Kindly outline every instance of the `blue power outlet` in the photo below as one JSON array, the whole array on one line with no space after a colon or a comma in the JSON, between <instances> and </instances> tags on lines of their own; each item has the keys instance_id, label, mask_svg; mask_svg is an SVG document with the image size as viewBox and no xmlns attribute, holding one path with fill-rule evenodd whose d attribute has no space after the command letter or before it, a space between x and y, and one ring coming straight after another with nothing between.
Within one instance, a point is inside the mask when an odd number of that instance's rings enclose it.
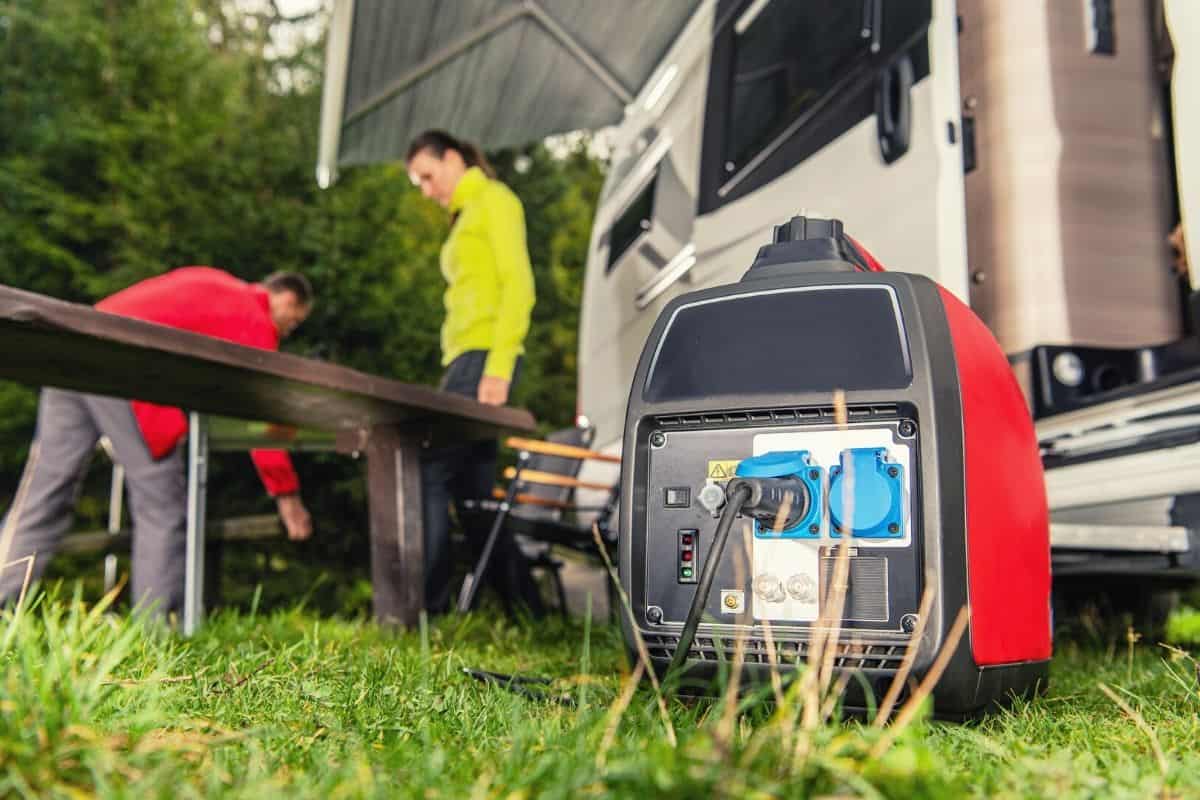
<instances>
[{"instance_id":1,"label":"blue power outlet","mask_svg":"<svg viewBox=\"0 0 1200 800\"><path fill-rule=\"evenodd\" d=\"M839 465L830 468L830 495L829 499L831 534L835 538L839 537L847 522L845 518L848 512L852 515L850 522L853 536L861 538L902 538L904 534L904 465L886 461L887 450L883 448L855 448L841 451ZM852 472L852 481L846 481L847 470Z\"/></svg>"},{"instance_id":2,"label":"blue power outlet","mask_svg":"<svg viewBox=\"0 0 1200 800\"><path fill-rule=\"evenodd\" d=\"M808 493L807 510L802 519L795 525L778 531L762 525L756 520L754 524L754 533L757 538L774 539L820 538L822 516L824 504L824 469L812 463L809 451L805 450L775 451L743 460L738 465L736 475L740 477L757 478L767 478L796 477L803 483Z\"/></svg>"}]
</instances>

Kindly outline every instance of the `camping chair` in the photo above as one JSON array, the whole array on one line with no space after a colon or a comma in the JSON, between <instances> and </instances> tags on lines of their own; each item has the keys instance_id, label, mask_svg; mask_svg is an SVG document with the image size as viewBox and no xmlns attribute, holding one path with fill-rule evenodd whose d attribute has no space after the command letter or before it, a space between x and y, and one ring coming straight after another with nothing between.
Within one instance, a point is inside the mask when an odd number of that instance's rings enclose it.
<instances>
[{"instance_id":1,"label":"camping chair","mask_svg":"<svg viewBox=\"0 0 1200 800\"><path fill-rule=\"evenodd\" d=\"M497 540L505 528L515 536L545 545L532 560L532 567L545 569L552 577L562 613L566 615L566 595L560 572L563 564L550 555L550 546L562 546L596 559L599 554L592 526L598 526L605 549L612 558L616 547L615 517L620 486L578 480L577 476L584 460L620 464L620 457L589 450L595 429L588 427L573 427L552 433L543 441L512 437L504 445L518 452L517 465L504 470L507 488L496 488L492 499L465 504L467 513L492 515L490 530L474 569L466 576L456 606L461 613L473 607L480 583L490 564ZM577 489L605 492L604 501L597 505L580 506L574 502ZM610 611L613 607L611 580L605 580L609 589Z\"/></svg>"}]
</instances>

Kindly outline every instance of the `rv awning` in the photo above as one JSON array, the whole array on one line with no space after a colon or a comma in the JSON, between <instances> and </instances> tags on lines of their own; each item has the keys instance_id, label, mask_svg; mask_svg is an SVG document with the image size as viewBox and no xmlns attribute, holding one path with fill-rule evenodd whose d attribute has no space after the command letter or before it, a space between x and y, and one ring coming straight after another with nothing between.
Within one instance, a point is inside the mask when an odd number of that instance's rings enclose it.
<instances>
[{"instance_id":1,"label":"rv awning","mask_svg":"<svg viewBox=\"0 0 1200 800\"><path fill-rule=\"evenodd\" d=\"M403 158L409 141L423 129L439 127L490 149L521 144L558 132L596 128L616 123L698 6L699 0L353 0L336 0L327 48L317 180L328 186L339 166Z\"/></svg>"}]
</instances>

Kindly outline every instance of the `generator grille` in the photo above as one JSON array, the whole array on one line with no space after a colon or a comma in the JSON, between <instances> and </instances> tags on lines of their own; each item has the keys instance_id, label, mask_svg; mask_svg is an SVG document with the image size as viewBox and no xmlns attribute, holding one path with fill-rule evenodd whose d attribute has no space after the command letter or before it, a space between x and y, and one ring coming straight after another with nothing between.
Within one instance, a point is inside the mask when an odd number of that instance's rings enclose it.
<instances>
[{"instance_id":1,"label":"generator grille","mask_svg":"<svg viewBox=\"0 0 1200 800\"><path fill-rule=\"evenodd\" d=\"M874 556L859 556L848 559L847 584L843 620L865 622L885 622L889 616L888 601L887 558ZM820 558L820 596L826 597L836 569L837 556Z\"/></svg>"},{"instance_id":2,"label":"generator grille","mask_svg":"<svg viewBox=\"0 0 1200 800\"><path fill-rule=\"evenodd\" d=\"M908 648L908 642L880 643L867 643L848 641L837 644L834 666L843 669L866 669L897 670ZM737 638L731 637L695 637L688 659L702 661L734 661ZM780 666L795 666L806 661L809 657L811 645L807 640L774 640L774 662ZM651 658L669 660L673 658L679 640L678 636L658 634L643 634ZM765 638L757 637L744 637L743 662L753 664L770 664L772 660Z\"/></svg>"},{"instance_id":3,"label":"generator grille","mask_svg":"<svg viewBox=\"0 0 1200 800\"><path fill-rule=\"evenodd\" d=\"M817 422L825 419L834 420L834 407L830 405L793 408L758 409L657 416L656 423L663 429L693 428L737 424L751 425L755 424L774 425ZM894 404L851 405L847 409L847 416L852 420L872 418L895 418L899 416L899 407Z\"/></svg>"}]
</instances>

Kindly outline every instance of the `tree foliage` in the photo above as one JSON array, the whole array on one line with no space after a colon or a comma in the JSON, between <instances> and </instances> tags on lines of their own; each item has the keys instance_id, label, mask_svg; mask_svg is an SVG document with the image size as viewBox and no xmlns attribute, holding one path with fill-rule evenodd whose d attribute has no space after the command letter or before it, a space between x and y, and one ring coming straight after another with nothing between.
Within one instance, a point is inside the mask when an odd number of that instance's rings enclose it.
<instances>
[{"instance_id":1,"label":"tree foliage","mask_svg":"<svg viewBox=\"0 0 1200 800\"><path fill-rule=\"evenodd\" d=\"M281 57L271 54L270 31L289 24L274 7L253 15L223 0L0 0L0 283L75 301L89 303L143 278L186 264L209 264L251 280L277 269L299 269L311 278L319 295L315 313L285 348L406 381L432 384L438 376L438 331L443 315L437 255L447 229L446 214L411 187L401 163L352 168L329 190L319 190L314 179L322 50L318 44ZM502 177L523 198L538 295L517 402L528 405L547 429L569 424L574 414L578 306L592 213L602 178L601 166L581 151L556 159L541 145L493 154ZM296 458L318 526L348 560L366 555L360 465L333 456ZM12 496L33 428L36 395L30 388L0 383L0 505ZM222 458L210 484L214 516L263 506L262 494L244 458Z\"/></svg>"}]
</instances>

